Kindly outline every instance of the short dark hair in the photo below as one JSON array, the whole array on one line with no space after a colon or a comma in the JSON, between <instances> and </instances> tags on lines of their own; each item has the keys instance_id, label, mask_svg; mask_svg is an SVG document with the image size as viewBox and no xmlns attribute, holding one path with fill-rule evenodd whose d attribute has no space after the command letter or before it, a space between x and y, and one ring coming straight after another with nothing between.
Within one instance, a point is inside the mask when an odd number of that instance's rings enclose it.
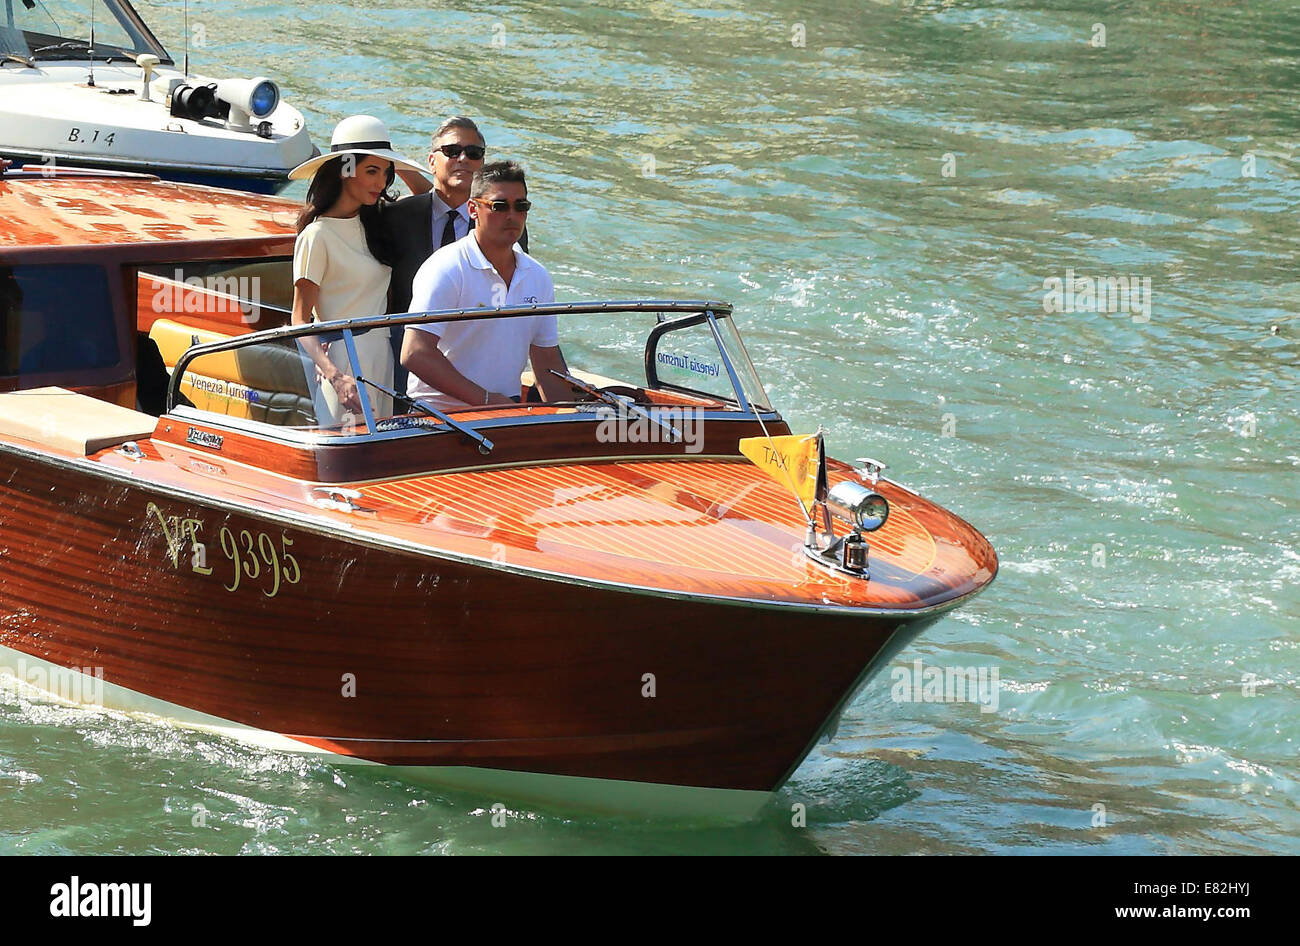
<instances>
[{"instance_id":1,"label":"short dark hair","mask_svg":"<svg viewBox=\"0 0 1300 946\"><path fill-rule=\"evenodd\" d=\"M453 128L462 128L474 133L479 139L482 146L486 148L486 140L476 123L470 118L462 116L452 116L441 123L431 136L431 150L433 149L437 140Z\"/></svg>"},{"instance_id":2,"label":"short dark hair","mask_svg":"<svg viewBox=\"0 0 1300 946\"><path fill-rule=\"evenodd\" d=\"M523 184L527 193L527 187L524 169L519 163L512 161L499 161L486 164L476 172L473 177L470 192L470 197L479 197L488 190L491 185L502 182L517 182Z\"/></svg>"}]
</instances>

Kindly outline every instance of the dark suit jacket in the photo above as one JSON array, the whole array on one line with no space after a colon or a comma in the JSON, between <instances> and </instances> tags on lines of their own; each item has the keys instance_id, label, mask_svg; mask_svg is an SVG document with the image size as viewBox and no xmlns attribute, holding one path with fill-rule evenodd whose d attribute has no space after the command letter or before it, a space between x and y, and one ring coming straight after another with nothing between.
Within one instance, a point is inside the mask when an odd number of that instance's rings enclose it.
<instances>
[{"instance_id":1,"label":"dark suit jacket","mask_svg":"<svg viewBox=\"0 0 1300 946\"><path fill-rule=\"evenodd\" d=\"M406 197L394 203L385 203L381 209L381 218L395 253L389 292L389 312L402 313L408 311L411 299L413 279L420 267L434 252L432 229L432 204L434 195L432 191L422 195ZM525 228L519 242L522 249L528 253L528 234Z\"/></svg>"}]
</instances>

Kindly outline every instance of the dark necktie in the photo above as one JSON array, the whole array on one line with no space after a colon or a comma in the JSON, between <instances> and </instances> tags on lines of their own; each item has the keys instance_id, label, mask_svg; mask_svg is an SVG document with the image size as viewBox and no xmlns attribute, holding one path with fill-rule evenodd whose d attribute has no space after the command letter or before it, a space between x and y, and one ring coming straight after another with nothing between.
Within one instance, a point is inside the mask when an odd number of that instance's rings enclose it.
<instances>
[{"instance_id":1,"label":"dark necktie","mask_svg":"<svg viewBox=\"0 0 1300 946\"><path fill-rule=\"evenodd\" d=\"M456 240L455 229L455 222L457 214L453 208L448 214L447 221L441 239L440 247L448 245Z\"/></svg>"}]
</instances>

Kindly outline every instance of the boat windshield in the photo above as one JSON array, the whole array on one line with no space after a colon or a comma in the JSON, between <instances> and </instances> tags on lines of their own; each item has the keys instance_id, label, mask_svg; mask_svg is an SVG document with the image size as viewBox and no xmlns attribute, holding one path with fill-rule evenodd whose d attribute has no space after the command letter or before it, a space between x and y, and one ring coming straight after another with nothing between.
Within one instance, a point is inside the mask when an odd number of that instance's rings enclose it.
<instances>
[{"instance_id":1,"label":"boat windshield","mask_svg":"<svg viewBox=\"0 0 1300 946\"><path fill-rule=\"evenodd\" d=\"M159 56L162 62L170 64L172 60L135 11L123 0L0 0L4 8L0 15L0 53L38 60L85 60L91 58L92 25L93 29L93 56L95 60L126 59L132 61L140 54L149 53Z\"/></svg>"},{"instance_id":2,"label":"boat windshield","mask_svg":"<svg viewBox=\"0 0 1300 946\"><path fill-rule=\"evenodd\" d=\"M347 437L442 425L407 398L408 394L447 416L472 415L474 423L486 415L515 412L472 405L427 390L399 364L404 333L422 331L428 323L449 321L446 315L404 316L274 329L185 350L175 361L169 405L331 437ZM544 314L556 314L561 348L569 372L581 385L562 384L563 397L551 402L581 411L613 396L625 404L690 406L712 412L769 413L772 409L733 322L729 306L719 303L637 303L539 306ZM531 368L524 363L518 386L518 401L537 400ZM532 307L471 316L478 319L530 316L539 310Z\"/></svg>"}]
</instances>

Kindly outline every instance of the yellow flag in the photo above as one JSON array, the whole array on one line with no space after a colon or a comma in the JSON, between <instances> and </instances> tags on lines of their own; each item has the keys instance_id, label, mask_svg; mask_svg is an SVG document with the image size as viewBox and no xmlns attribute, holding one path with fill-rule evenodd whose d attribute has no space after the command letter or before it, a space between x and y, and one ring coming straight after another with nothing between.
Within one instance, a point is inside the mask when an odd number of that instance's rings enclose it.
<instances>
[{"instance_id":1,"label":"yellow flag","mask_svg":"<svg viewBox=\"0 0 1300 946\"><path fill-rule=\"evenodd\" d=\"M741 452L776 481L786 488L794 491L806 508L814 501L816 491L818 468L817 435L808 435L742 438L738 444Z\"/></svg>"}]
</instances>

